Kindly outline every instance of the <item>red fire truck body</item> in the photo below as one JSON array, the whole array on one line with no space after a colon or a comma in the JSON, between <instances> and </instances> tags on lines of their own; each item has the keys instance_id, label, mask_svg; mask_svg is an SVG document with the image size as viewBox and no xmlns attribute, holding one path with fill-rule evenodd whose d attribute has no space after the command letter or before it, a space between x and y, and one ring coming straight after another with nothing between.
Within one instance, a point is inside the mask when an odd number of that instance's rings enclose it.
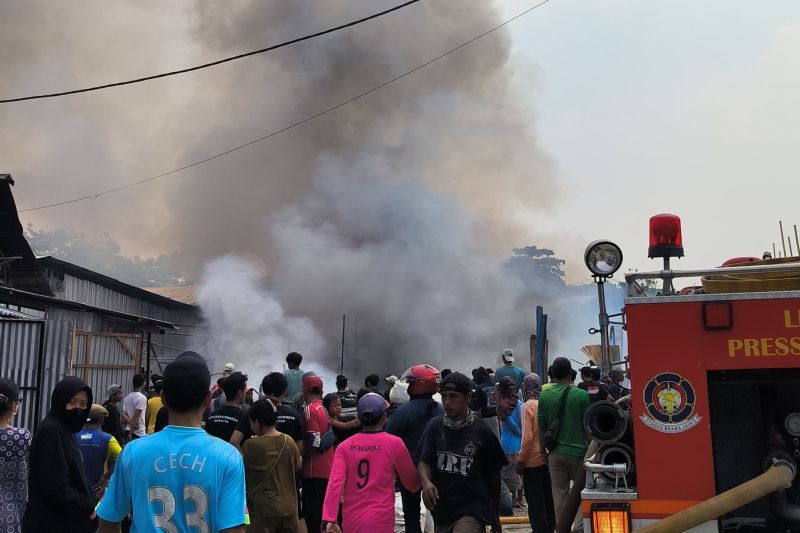
<instances>
[{"instance_id":1,"label":"red fire truck body","mask_svg":"<svg viewBox=\"0 0 800 533\"><path fill-rule=\"evenodd\" d=\"M774 290L763 284L764 292L745 292L680 294L672 290L672 274L666 262L662 275L665 295L639 295L633 284L641 275L628 275L629 295L625 301L624 317L628 336L628 361L631 389L629 418L632 431L633 469L628 478L632 487L626 490L607 481L593 484L592 459L587 461L587 486L582 493L583 529L588 533L627 533L653 523L705 501L763 474L771 457L778 453L794 462L800 461L800 290ZM752 501L718 518L696 525L691 532L760 531L800 531L800 489L796 480L792 487ZM766 278L800 278L800 263L786 265L783 259L780 265L734 267L732 271L759 280ZM725 278L726 269L709 269L704 275L716 274Z\"/></svg>"},{"instance_id":2,"label":"red fire truck body","mask_svg":"<svg viewBox=\"0 0 800 533\"><path fill-rule=\"evenodd\" d=\"M633 432L637 486L636 500L629 500L634 529L654 519L663 518L717 494L711 427L713 422L709 402L709 372L744 370L770 370L780 373L781 369L800 368L800 293L772 292L711 295L640 297L627 298L625 311L628 331ZM603 500L584 500L584 513L588 519L591 504ZM715 523L702 530L718 531Z\"/></svg>"}]
</instances>

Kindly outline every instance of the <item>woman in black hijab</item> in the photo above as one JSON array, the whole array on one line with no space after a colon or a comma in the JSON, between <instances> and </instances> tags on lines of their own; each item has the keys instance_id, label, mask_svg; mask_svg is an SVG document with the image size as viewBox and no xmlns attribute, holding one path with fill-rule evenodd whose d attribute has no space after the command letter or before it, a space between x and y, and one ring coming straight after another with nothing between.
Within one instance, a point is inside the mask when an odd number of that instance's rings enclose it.
<instances>
[{"instance_id":1,"label":"woman in black hijab","mask_svg":"<svg viewBox=\"0 0 800 533\"><path fill-rule=\"evenodd\" d=\"M94 511L96 503L86 481L80 453L73 434L82 429L93 401L91 389L79 378L70 376L65 378L57 384L52 394L50 411L35 433L30 450L29 500L23 520L23 533L93 533L97 527Z\"/></svg>"}]
</instances>

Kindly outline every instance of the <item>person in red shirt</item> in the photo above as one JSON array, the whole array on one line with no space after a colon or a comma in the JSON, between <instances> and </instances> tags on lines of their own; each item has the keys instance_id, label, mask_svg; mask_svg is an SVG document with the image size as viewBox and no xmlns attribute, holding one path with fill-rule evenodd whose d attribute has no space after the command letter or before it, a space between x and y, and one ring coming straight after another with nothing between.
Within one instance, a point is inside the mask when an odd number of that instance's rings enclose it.
<instances>
[{"instance_id":1,"label":"person in red shirt","mask_svg":"<svg viewBox=\"0 0 800 533\"><path fill-rule=\"evenodd\" d=\"M380 394L367 393L357 403L358 416L363 425L363 431L339 445L336 451L323 509L323 521L326 533L341 533L342 529L348 533L394 533L395 480L396 476L408 491L414 493L421 490L416 468L404 443L400 438L383 431L388 404ZM342 527L338 526L337 519L340 499L342 501Z\"/></svg>"},{"instance_id":2,"label":"person in red shirt","mask_svg":"<svg viewBox=\"0 0 800 533\"><path fill-rule=\"evenodd\" d=\"M323 392L323 383L321 378L311 374L303 379L303 392L306 405L304 411L306 423L306 433L303 449L302 504L307 526L309 532L318 533L321 527L323 503L334 458L334 450L332 446L334 440L327 412L322 402Z\"/></svg>"}]
</instances>

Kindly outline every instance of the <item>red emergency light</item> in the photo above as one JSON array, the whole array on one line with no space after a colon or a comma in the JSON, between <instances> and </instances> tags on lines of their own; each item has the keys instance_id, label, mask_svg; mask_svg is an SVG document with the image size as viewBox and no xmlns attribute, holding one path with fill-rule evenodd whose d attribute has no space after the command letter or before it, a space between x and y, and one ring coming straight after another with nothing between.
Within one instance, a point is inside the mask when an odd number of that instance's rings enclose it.
<instances>
[{"instance_id":1,"label":"red emergency light","mask_svg":"<svg viewBox=\"0 0 800 533\"><path fill-rule=\"evenodd\" d=\"M650 218L649 231L649 243L648 258L660 257L664 258L671 257L681 257L685 254L682 243L681 222L678 216L671 214L659 214Z\"/></svg>"}]
</instances>

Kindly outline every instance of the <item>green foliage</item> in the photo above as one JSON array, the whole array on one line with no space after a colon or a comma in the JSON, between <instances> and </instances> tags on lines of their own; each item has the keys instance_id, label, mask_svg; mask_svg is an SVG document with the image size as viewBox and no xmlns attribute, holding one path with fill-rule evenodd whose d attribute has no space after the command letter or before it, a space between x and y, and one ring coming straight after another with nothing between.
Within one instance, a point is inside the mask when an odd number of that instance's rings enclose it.
<instances>
[{"instance_id":1,"label":"green foliage","mask_svg":"<svg viewBox=\"0 0 800 533\"><path fill-rule=\"evenodd\" d=\"M143 287L184 285L191 281L179 266L179 256L175 254L142 259L138 257L129 258L121 254L120 246L111 236L105 234L89 238L63 230L35 230L30 223L25 230L25 235L36 257L51 256L103 274L133 285Z\"/></svg>"},{"instance_id":2,"label":"green foliage","mask_svg":"<svg viewBox=\"0 0 800 533\"><path fill-rule=\"evenodd\" d=\"M528 287L537 286L541 289L541 285L555 285L559 287L564 286L562 265L566 262L562 259L556 257L554 251L549 249L542 249L535 246L512 249L513 255L505 261L505 267L518 276Z\"/></svg>"}]
</instances>

